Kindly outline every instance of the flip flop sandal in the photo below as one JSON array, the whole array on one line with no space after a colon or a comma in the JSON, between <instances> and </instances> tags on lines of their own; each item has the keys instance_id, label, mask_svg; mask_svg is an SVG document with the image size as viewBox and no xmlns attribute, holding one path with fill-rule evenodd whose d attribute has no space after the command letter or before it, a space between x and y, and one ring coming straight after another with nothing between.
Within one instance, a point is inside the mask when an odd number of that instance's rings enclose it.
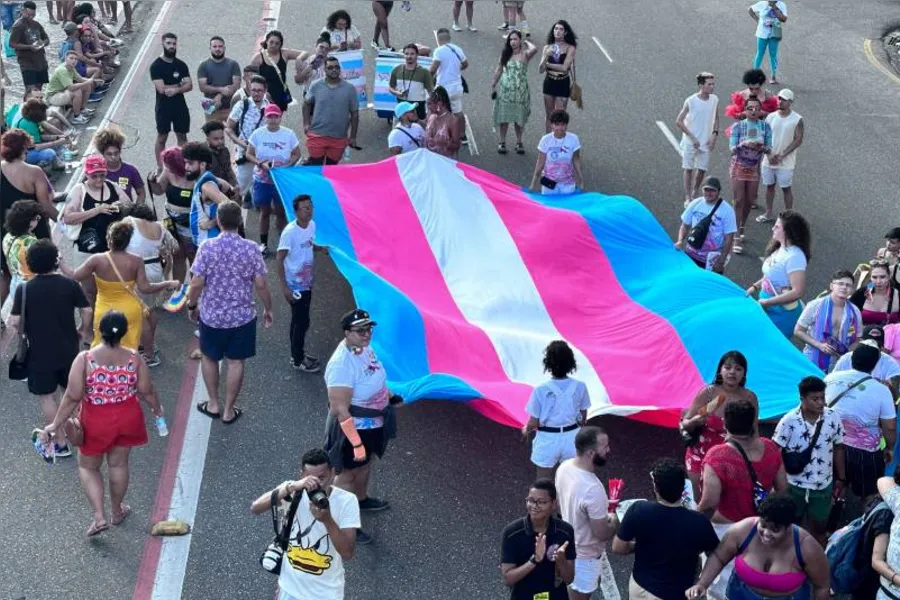
<instances>
[{"instance_id":1,"label":"flip flop sandal","mask_svg":"<svg viewBox=\"0 0 900 600\"><path fill-rule=\"evenodd\" d=\"M123 503L119 506L121 511L118 517L114 515L111 520L111 524L115 526L121 525L125 520L131 513L132 511L131 507Z\"/></svg>"},{"instance_id":2,"label":"flip flop sandal","mask_svg":"<svg viewBox=\"0 0 900 600\"><path fill-rule=\"evenodd\" d=\"M498 153L503 155L507 154L507 150L506 145L505 143L499 143L498 146L497 151Z\"/></svg>"},{"instance_id":3,"label":"flip flop sandal","mask_svg":"<svg viewBox=\"0 0 900 600\"><path fill-rule=\"evenodd\" d=\"M524 147L522 143L517 143L515 147L515 152L520 155L524 155L525 151Z\"/></svg>"},{"instance_id":4,"label":"flip flop sandal","mask_svg":"<svg viewBox=\"0 0 900 600\"><path fill-rule=\"evenodd\" d=\"M752 202L750 205L751 210L757 210L761 208L759 204L755 202Z\"/></svg>"},{"instance_id":5,"label":"flip flop sandal","mask_svg":"<svg viewBox=\"0 0 900 600\"><path fill-rule=\"evenodd\" d=\"M733 253L738 254L742 254L743 252L743 248L741 244L736 242L735 243L732 249Z\"/></svg>"},{"instance_id":6,"label":"flip flop sandal","mask_svg":"<svg viewBox=\"0 0 900 600\"><path fill-rule=\"evenodd\" d=\"M196 409L203 414L215 420L220 418L221 414L218 412L212 412L208 410L208 406L209 402L207 401L205 402L199 403L196 405Z\"/></svg>"},{"instance_id":7,"label":"flip flop sandal","mask_svg":"<svg viewBox=\"0 0 900 600\"><path fill-rule=\"evenodd\" d=\"M773 216L759 215L761 216L756 217L755 221L758 223L768 223L773 222L777 219Z\"/></svg>"},{"instance_id":8,"label":"flip flop sandal","mask_svg":"<svg viewBox=\"0 0 900 600\"><path fill-rule=\"evenodd\" d=\"M222 419L222 423L225 425L230 425L234 423L242 416L243 412L241 409L235 408L234 411L234 416L231 420L227 420Z\"/></svg>"},{"instance_id":9,"label":"flip flop sandal","mask_svg":"<svg viewBox=\"0 0 900 600\"><path fill-rule=\"evenodd\" d=\"M103 523L99 524L94 521L89 528L86 533L86 537L92 537L97 535L109 528L109 523Z\"/></svg>"}]
</instances>

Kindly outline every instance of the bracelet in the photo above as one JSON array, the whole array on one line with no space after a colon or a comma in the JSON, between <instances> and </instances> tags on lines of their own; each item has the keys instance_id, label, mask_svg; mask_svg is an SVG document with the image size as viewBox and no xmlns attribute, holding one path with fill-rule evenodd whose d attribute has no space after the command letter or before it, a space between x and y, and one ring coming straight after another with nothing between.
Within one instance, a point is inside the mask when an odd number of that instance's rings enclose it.
<instances>
[{"instance_id":1,"label":"bracelet","mask_svg":"<svg viewBox=\"0 0 900 600\"><path fill-rule=\"evenodd\" d=\"M192 304L194 305L189 304L188 303L187 308L189 311L196 310L198 306L197 304Z\"/></svg>"},{"instance_id":2,"label":"bracelet","mask_svg":"<svg viewBox=\"0 0 900 600\"><path fill-rule=\"evenodd\" d=\"M356 448L364 447L364 444L360 443L361 444L355 444L351 447Z\"/></svg>"}]
</instances>

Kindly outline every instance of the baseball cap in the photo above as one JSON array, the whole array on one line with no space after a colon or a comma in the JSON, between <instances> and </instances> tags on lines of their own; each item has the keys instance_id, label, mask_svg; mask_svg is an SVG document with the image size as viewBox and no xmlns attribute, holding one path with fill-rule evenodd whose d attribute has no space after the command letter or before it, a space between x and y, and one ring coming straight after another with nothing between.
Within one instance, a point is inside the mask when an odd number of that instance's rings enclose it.
<instances>
[{"instance_id":1,"label":"baseball cap","mask_svg":"<svg viewBox=\"0 0 900 600\"><path fill-rule=\"evenodd\" d=\"M278 106L274 104L268 104L264 110L264 117L273 116L282 116L282 111Z\"/></svg>"},{"instance_id":2,"label":"baseball cap","mask_svg":"<svg viewBox=\"0 0 900 600\"><path fill-rule=\"evenodd\" d=\"M789 101L794 101L794 93L789 89L785 88L778 92L777 96L782 99Z\"/></svg>"},{"instance_id":3,"label":"baseball cap","mask_svg":"<svg viewBox=\"0 0 900 600\"><path fill-rule=\"evenodd\" d=\"M79 26L75 23L71 21L68 21L63 24L62 28L66 34L70 34L79 29Z\"/></svg>"},{"instance_id":4,"label":"baseball cap","mask_svg":"<svg viewBox=\"0 0 900 600\"><path fill-rule=\"evenodd\" d=\"M405 102L400 102L395 108L394 113L396 118L400 118L405 114L412 111L415 111L417 107L417 103Z\"/></svg>"},{"instance_id":5,"label":"baseball cap","mask_svg":"<svg viewBox=\"0 0 900 600\"><path fill-rule=\"evenodd\" d=\"M719 179L715 177L708 177L703 180L702 189L714 189L721 192L721 183Z\"/></svg>"},{"instance_id":6,"label":"baseball cap","mask_svg":"<svg viewBox=\"0 0 900 600\"><path fill-rule=\"evenodd\" d=\"M344 330L348 330L354 327L367 326L375 326L378 324L371 319L369 314L367 311L360 309L355 309L345 314L341 320L342 327Z\"/></svg>"},{"instance_id":7,"label":"baseball cap","mask_svg":"<svg viewBox=\"0 0 900 600\"><path fill-rule=\"evenodd\" d=\"M92 155L85 158L84 170L85 174L90 175L99 172L107 172L108 170L106 161L104 157L100 155Z\"/></svg>"},{"instance_id":8,"label":"baseball cap","mask_svg":"<svg viewBox=\"0 0 900 600\"><path fill-rule=\"evenodd\" d=\"M862 340L870 340L876 342L879 348L883 347L885 334L883 327L879 325L870 325L865 327L861 336Z\"/></svg>"},{"instance_id":9,"label":"baseball cap","mask_svg":"<svg viewBox=\"0 0 900 600\"><path fill-rule=\"evenodd\" d=\"M900 227L894 227L885 234L885 239L896 239L900 240Z\"/></svg>"}]
</instances>

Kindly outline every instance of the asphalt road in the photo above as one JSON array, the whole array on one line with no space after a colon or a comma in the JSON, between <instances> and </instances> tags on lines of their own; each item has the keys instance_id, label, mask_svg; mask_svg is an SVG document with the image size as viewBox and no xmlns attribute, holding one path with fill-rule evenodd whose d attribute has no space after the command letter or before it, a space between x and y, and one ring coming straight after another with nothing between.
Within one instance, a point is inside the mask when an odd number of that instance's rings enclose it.
<instances>
[{"instance_id":1,"label":"asphalt road","mask_svg":"<svg viewBox=\"0 0 900 600\"><path fill-rule=\"evenodd\" d=\"M703 69L715 72L723 104L751 62L754 48L753 25L743 8L711 0L615 3L575 0L566 3L532 0L526 7L537 44L556 17L569 19L580 36L578 77L585 90L585 110L573 109L571 129L582 138L587 188L639 197L673 233L681 207L680 159L655 123L663 120L671 130L683 99L694 91L694 75ZM451 402L418 402L400 411L400 434L374 476L374 493L392 501L392 510L363 519L378 541L361 549L347 568L347 599L392 599L501 598L505 593L499 575L499 534L506 523L522 513L525 490L533 472L517 434ZM878 36L891 22L891 1L863 0L855 5L852 19L838 0L791 2L791 19L782 48L784 84L796 93L795 109L806 118L806 135L795 178L796 207L810 218L813 228L812 291L824 286L829 272L867 259L887 228L899 224L900 87L866 61L862 40ZM323 378L287 368L287 307L276 297L276 327L260 332L258 357L249 363L241 402L248 412L233 429L213 423L183 586L183 599L271 598L275 580L260 569L256 559L271 537L269 519L249 515L249 503L255 496L295 473L301 453L320 442L326 406ZM72 460L45 469L28 446L27 435L39 422L38 410L22 385L9 383L3 374L0 391L6 411L0 427L0 517L0 598L73 597L125 598L133 595L168 441L152 435L150 445L134 452L129 500L135 512L124 525L88 542L83 536L91 517ZM480 155L463 150L460 159L525 185L530 177L544 116L536 65L532 65L532 119L526 130L527 156L495 154L488 84L503 42L495 30L500 10L494 2L476 2L476 32L453 35L469 56L467 112ZM177 0L153 36L170 29L180 35L179 56L194 70L207 55L207 39L216 33L226 38L228 55L245 64L254 50L263 3L247 0ZM625 478L630 498L649 494L648 468L656 457L680 452L676 433L621 419L606 419L612 445L608 476ZM160 48L155 39L147 58L136 66L135 82L114 116L131 138L124 156L145 172L153 168L153 95L146 67ZM340 337L337 317L353 305L352 294L327 257L320 254L309 344L311 353L327 359ZM278 23L288 46L309 50L328 13L347 6L368 44L374 22L368 2L283 2ZM152 371L159 395L171 416L186 374L196 368L187 357L193 329L183 316L164 315L159 332L164 364ZM448 1L420 0L409 13L396 8L391 16L392 40L397 47L410 40L433 45L433 29L450 24ZM368 111L362 115L356 162L383 159L388 126ZM741 284L756 278L767 231L753 223L748 232L747 254L732 260L728 274ZM123 59L127 70L164 3L142 2ZM612 558L621 590L626 590L631 559ZM197 90L188 96L197 140L201 121ZM713 164L713 173L724 175L728 159L722 143ZM299 110L290 110L285 125L299 128ZM613 61L608 60L591 38L595 36ZM651 365L634 365L635 378Z\"/></svg>"}]
</instances>

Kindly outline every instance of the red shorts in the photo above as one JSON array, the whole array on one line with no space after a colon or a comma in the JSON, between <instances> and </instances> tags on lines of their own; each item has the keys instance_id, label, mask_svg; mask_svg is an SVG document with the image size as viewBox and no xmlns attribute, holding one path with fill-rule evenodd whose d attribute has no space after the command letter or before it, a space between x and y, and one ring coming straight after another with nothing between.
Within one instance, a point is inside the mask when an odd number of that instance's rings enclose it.
<instances>
[{"instance_id":1,"label":"red shorts","mask_svg":"<svg viewBox=\"0 0 900 600\"><path fill-rule=\"evenodd\" d=\"M143 411L137 398L133 397L123 402L114 404L96 405L83 401L80 417L84 431L84 442L79 449L84 455L103 455L116 446L129 447L145 445L148 441Z\"/></svg>"},{"instance_id":2,"label":"red shorts","mask_svg":"<svg viewBox=\"0 0 900 600\"><path fill-rule=\"evenodd\" d=\"M310 158L315 159L327 158L330 161L336 163L342 159L343 153L348 143L348 139L328 136L324 136L313 133L307 133L307 148Z\"/></svg>"}]
</instances>

